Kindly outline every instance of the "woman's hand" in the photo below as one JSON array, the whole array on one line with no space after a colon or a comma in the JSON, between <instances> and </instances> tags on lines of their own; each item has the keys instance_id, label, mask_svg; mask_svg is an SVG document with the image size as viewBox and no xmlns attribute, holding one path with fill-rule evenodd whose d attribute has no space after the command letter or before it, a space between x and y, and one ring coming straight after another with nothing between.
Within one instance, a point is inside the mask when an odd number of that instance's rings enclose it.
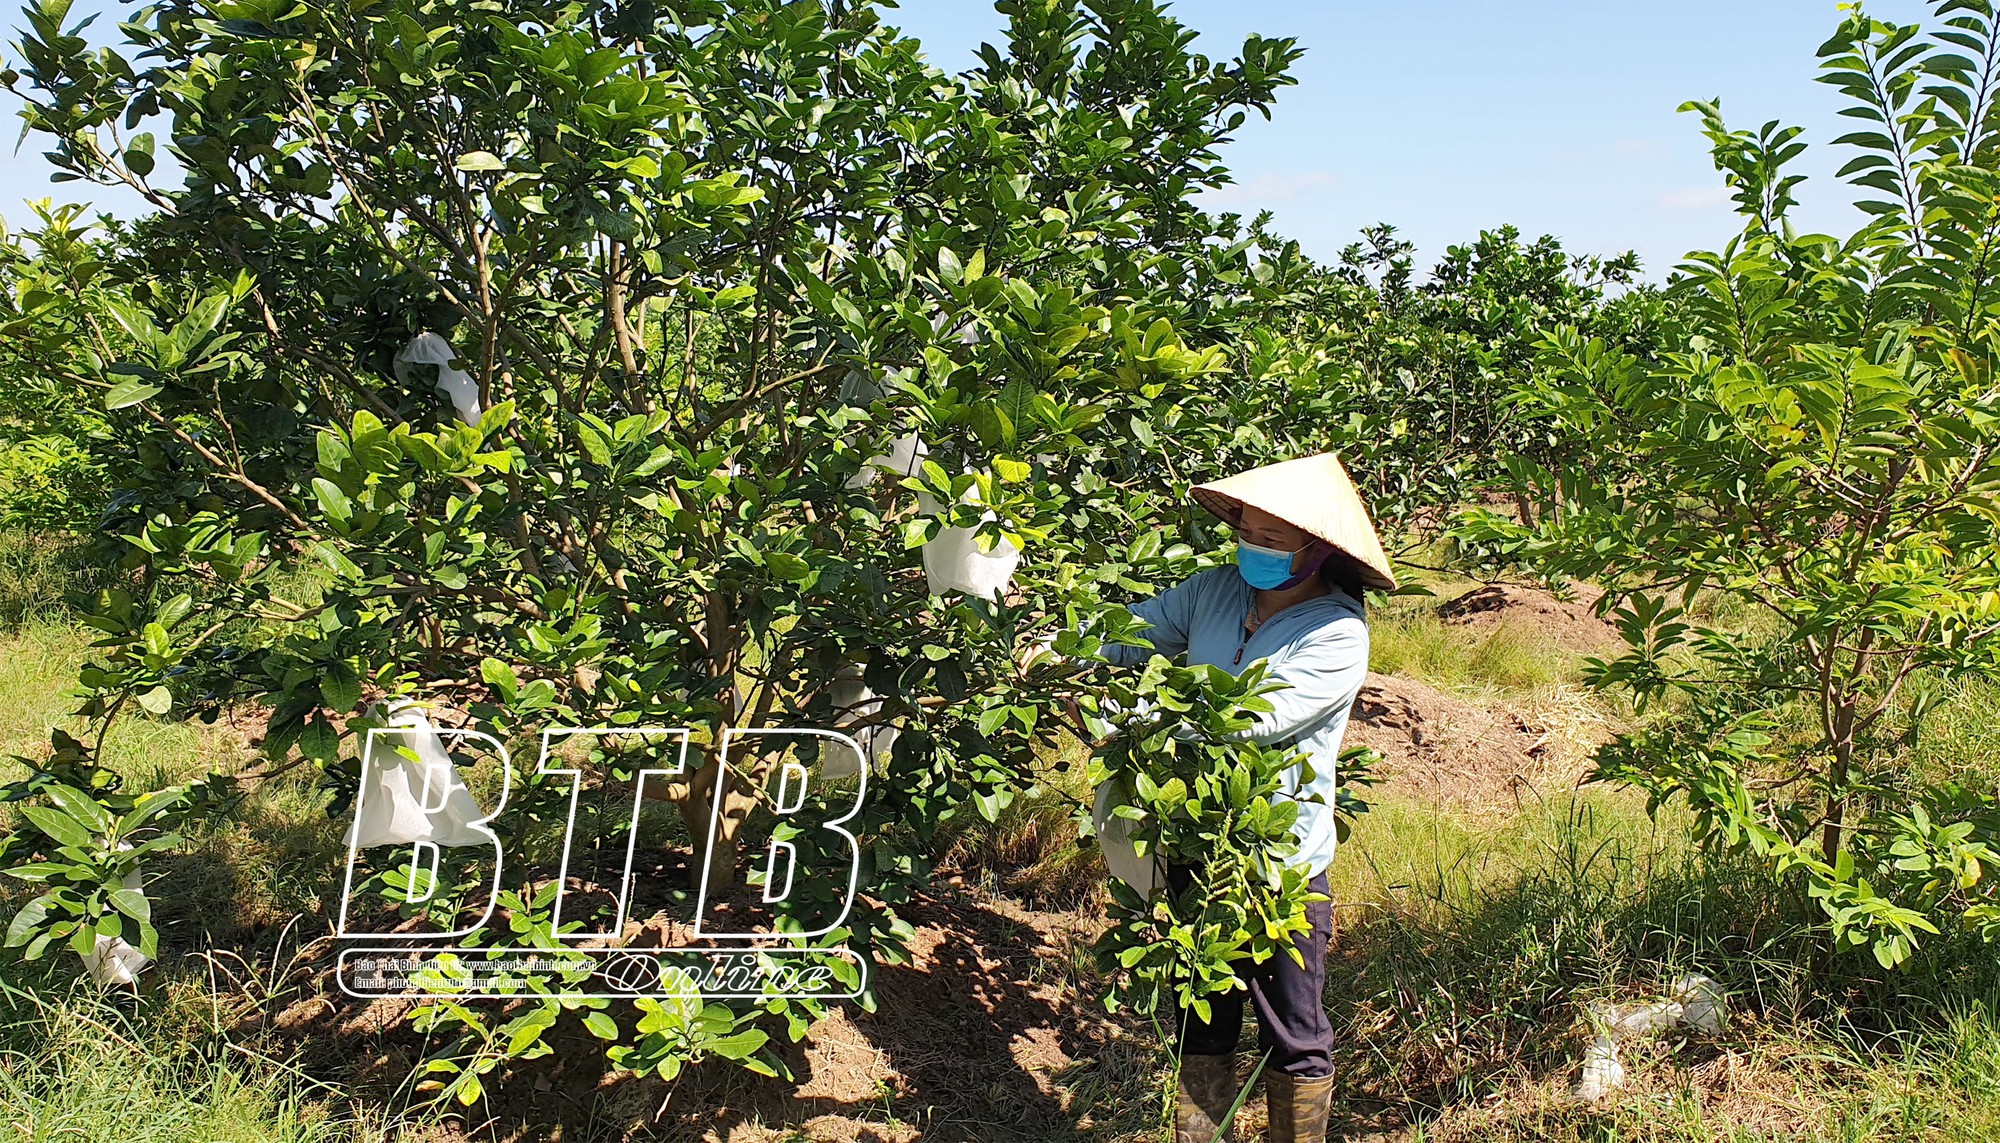
<instances>
[{"instance_id":1,"label":"woman's hand","mask_svg":"<svg viewBox=\"0 0 2000 1143\"><path fill-rule=\"evenodd\" d=\"M1073 725L1084 737L1088 738L1087 724L1075 698L1065 693L1060 700Z\"/></svg>"},{"instance_id":2,"label":"woman's hand","mask_svg":"<svg viewBox=\"0 0 2000 1143\"><path fill-rule=\"evenodd\" d=\"M1024 649L1017 661L1017 665L1021 674L1026 675L1032 666L1039 662L1058 663L1064 661L1064 657L1054 650L1055 635L1050 635L1030 645Z\"/></svg>"}]
</instances>

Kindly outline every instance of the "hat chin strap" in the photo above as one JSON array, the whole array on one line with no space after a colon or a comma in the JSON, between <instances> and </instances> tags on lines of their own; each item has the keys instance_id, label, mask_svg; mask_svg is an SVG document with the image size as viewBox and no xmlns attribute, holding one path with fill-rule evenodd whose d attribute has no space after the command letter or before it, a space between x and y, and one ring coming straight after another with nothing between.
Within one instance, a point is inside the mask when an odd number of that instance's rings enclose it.
<instances>
[{"instance_id":1,"label":"hat chin strap","mask_svg":"<svg viewBox=\"0 0 2000 1143\"><path fill-rule=\"evenodd\" d=\"M1287 579L1269 590L1284 590L1297 586L1317 573L1320 568L1335 550L1333 546L1325 541L1315 537L1313 544L1313 554L1309 559L1306 567L1296 572Z\"/></svg>"}]
</instances>

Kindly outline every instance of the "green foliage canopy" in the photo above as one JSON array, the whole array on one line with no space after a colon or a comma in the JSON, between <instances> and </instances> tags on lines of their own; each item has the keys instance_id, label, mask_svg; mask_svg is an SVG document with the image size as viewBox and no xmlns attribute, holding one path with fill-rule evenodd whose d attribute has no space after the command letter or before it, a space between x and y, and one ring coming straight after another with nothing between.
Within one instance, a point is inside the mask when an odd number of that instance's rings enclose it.
<instances>
[{"instance_id":1,"label":"green foliage canopy","mask_svg":"<svg viewBox=\"0 0 2000 1143\"><path fill-rule=\"evenodd\" d=\"M1209 61L1152 0L1004 4L1008 41L957 80L930 67L867 6L770 0L507 4L225 2L145 9L123 27L128 49L90 52L60 0L31 7L20 72L6 73L61 175L134 187L159 210L120 239L100 322L77 325L45 366L53 383L94 397L88 457L115 490L102 531L124 575L90 610L101 637L79 677L83 713L100 728L135 711L207 717L244 698L267 705L272 766L311 762L346 805L373 701L402 695L443 701L498 738L521 743L547 724L697 727L702 767L668 789L697 847L731 861L777 757L717 757L724 730L831 724L833 680L852 663L903 730L859 821L867 901L836 938L891 961L910 930L893 908L928 871L927 840L956 814L998 815L1060 734L1060 699L1094 694L1091 667L1021 673L1012 651L1024 639L1202 566L1190 547L1159 538L1191 531L1190 480L1319 447L1321 392L1282 396L1233 383L1229 345L1314 273L1293 247L1191 207L1188 195L1226 180L1216 149L1289 80L1293 42L1249 36L1235 60ZM571 1012L623 1062L668 1076L704 1053L772 1065L746 1005L646 1011L629 1030L605 1012L547 1001L499 1026L465 1004L423 1009L459 1035L432 1063L440 1093L472 1103L505 1059L533 1057L559 1015ZM987 600L929 591L919 548L948 526L1028 550L1011 592ZM462 424L419 367L399 381L394 354L424 331L443 336L476 386L482 415ZM546 893L513 884L489 941L549 941ZM909 432L930 443L928 463L901 482L866 465ZM517 806L523 834L558 814L568 790L532 779ZM1270 923L1221 951L1267 952L1303 907L1294 885ZM372 882L392 902L421 896L392 870ZM179 190L151 181L163 150L186 172ZM801 1036L802 1010L777 1001L764 1008ZM1210 986L1226 981L1230 956L1200 959ZM1254 799L1231 782L1203 796Z\"/></svg>"}]
</instances>

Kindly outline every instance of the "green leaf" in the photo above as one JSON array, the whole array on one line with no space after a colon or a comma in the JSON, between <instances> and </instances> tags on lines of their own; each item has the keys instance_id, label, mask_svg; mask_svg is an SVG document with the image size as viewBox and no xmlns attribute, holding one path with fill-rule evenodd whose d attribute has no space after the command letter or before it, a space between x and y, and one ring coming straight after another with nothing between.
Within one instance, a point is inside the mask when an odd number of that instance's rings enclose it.
<instances>
[{"instance_id":1,"label":"green leaf","mask_svg":"<svg viewBox=\"0 0 2000 1143\"><path fill-rule=\"evenodd\" d=\"M181 593L169 600L160 607L155 622L165 630L170 629L179 623L192 609L192 597L186 593Z\"/></svg>"},{"instance_id":2,"label":"green leaf","mask_svg":"<svg viewBox=\"0 0 2000 1143\"><path fill-rule=\"evenodd\" d=\"M149 350L155 349L162 337L150 315L142 308L122 299L110 298L103 302L105 309L119 326L139 345Z\"/></svg>"},{"instance_id":3,"label":"green leaf","mask_svg":"<svg viewBox=\"0 0 2000 1143\"><path fill-rule=\"evenodd\" d=\"M334 726L316 713L302 731L298 739L298 746L303 756L326 762L332 762L338 759L339 732Z\"/></svg>"},{"instance_id":4,"label":"green leaf","mask_svg":"<svg viewBox=\"0 0 2000 1143\"><path fill-rule=\"evenodd\" d=\"M704 1046L710 1054L733 1060L745 1059L761 1049L768 1041L768 1033L761 1030L752 1029L709 1041Z\"/></svg>"},{"instance_id":5,"label":"green leaf","mask_svg":"<svg viewBox=\"0 0 2000 1143\"><path fill-rule=\"evenodd\" d=\"M142 923L150 922L150 904L144 893L139 889L121 888L112 892L109 897L110 904L120 913Z\"/></svg>"},{"instance_id":6,"label":"green leaf","mask_svg":"<svg viewBox=\"0 0 2000 1143\"><path fill-rule=\"evenodd\" d=\"M59 783L53 783L42 788L40 792L52 802L62 813L83 824L92 831L100 834L112 825L113 818L95 799L71 786Z\"/></svg>"},{"instance_id":7,"label":"green leaf","mask_svg":"<svg viewBox=\"0 0 2000 1143\"><path fill-rule=\"evenodd\" d=\"M89 874L89 867L59 862L32 862L7 869L3 871L6 875L30 882L41 882L66 873L80 876Z\"/></svg>"},{"instance_id":8,"label":"green leaf","mask_svg":"<svg viewBox=\"0 0 2000 1143\"><path fill-rule=\"evenodd\" d=\"M20 909L10 923L6 935L5 946L11 948L26 944L45 925L50 907L50 900L47 896L34 899Z\"/></svg>"},{"instance_id":9,"label":"green leaf","mask_svg":"<svg viewBox=\"0 0 2000 1143\"><path fill-rule=\"evenodd\" d=\"M352 505L344 491L337 485L323 477L315 477L311 482L316 498L330 519L338 523L346 523L352 516Z\"/></svg>"},{"instance_id":10,"label":"green leaf","mask_svg":"<svg viewBox=\"0 0 2000 1143\"><path fill-rule=\"evenodd\" d=\"M124 162L132 172L142 178L149 176L155 168L155 139L151 133L140 133L132 137L124 154Z\"/></svg>"},{"instance_id":11,"label":"green leaf","mask_svg":"<svg viewBox=\"0 0 2000 1143\"><path fill-rule=\"evenodd\" d=\"M577 426L577 434L586 457L595 464L608 467L611 462L610 441L609 434L587 421L578 421Z\"/></svg>"},{"instance_id":12,"label":"green leaf","mask_svg":"<svg viewBox=\"0 0 2000 1143\"><path fill-rule=\"evenodd\" d=\"M23 806L19 810L34 826L62 846L90 847L94 838L87 825L58 810L40 806Z\"/></svg>"},{"instance_id":13,"label":"green leaf","mask_svg":"<svg viewBox=\"0 0 2000 1143\"><path fill-rule=\"evenodd\" d=\"M158 395L162 390L161 386L150 384L136 378L126 378L112 386L105 396L104 404L107 411L114 411L142 403Z\"/></svg>"},{"instance_id":14,"label":"green leaf","mask_svg":"<svg viewBox=\"0 0 2000 1143\"><path fill-rule=\"evenodd\" d=\"M227 311L231 300L227 293L218 293L203 298L192 307L186 317L175 325L171 338L178 352L185 353L214 331Z\"/></svg>"},{"instance_id":15,"label":"green leaf","mask_svg":"<svg viewBox=\"0 0 2000 1143\"><path fill-rule=\"evenodd\" d=\"M709 207L725 207L745 204L761 200L765 193L759 188L738 186L726 179L698 180L687 185L686 190L697 205Z\"/></svg>"},{"instance_id":16,"label":"green leaf","mask_svg":"<svg viewBox=\"0 0 2000 1143\"><path fill-rule=\"evenodd\" d=\"M371 473L389 473L394 471L399 456L399 452L390 433L376 414L366 408L355 411L351 433L352 453L363 469Z\"/></svg>"},{"instance_id":17,"label":"green leaf","mask_svg":"<svg viewBox=\"0 0 2000 1143\"><path fill-rule=\"evenodd\" d=\"M520 686L517 675L511 666L499 660L488 657L481 662L481 673L482 679L499 690L505 702L511 703L519 692Z\"/></svg>"},{"instance_id":18,"label":"green leaf","mask_svg":"<svg viewBox=\"0 0 2000 1143\"><path fill-rule=\"evenodd\" d=\"M763 554L766 565L778 579L788 581L802 581L811 575L811 565L801 558L789 552L776 551Z\"/></svg>"},{"instance_id":19,"label":"green leaf","mask_svg":"<svg viewBox=\"0 0 2000 1143\"><path fill-rule=\"evenodd\" d=\"M489 151L476 150L460 155L454 165L456 170L472 172L505 170L506 166L503 160Z\"/></svg>"},{"instance_id":20,"label":"green leaf","mask_svg":"<svg viewBox=\"0 0 2000 1143\"><path fill-rule=\"evenodd\" d=\"M1009 708L1002 706L995 706L982 711L977 722L978 730L982 737L989 737L1005 722L1009 715Z\"/></svg>"},{"instance_id":21,"label":"green leaf","mask_svg":"<svg viewBox=\"0 0 2000 1143\"><path fill-rule=\"evenodd\" d=\"M647 180L658 178L662 172L658 162L650 156L640 155L623 160L619 165L629 174L638 179Z\"/></svg>"},{"instance_id":22,"label":"green leaf","mask_svg":"<svg viewBox=\"0 0 2000 1143\"><path fill-rule=\"evenodd\" d=\"M170 808L187 803L195 787L185 784L149 792L136 799L132 809L120 822L120 833L128 832Z\"/></svg>"},{"instance_id":23,"label":"green leaf","mask_svg":"<svg viewBox=\"0 0 2000 1143\"><path fill-rule=\"evenodd\" d=\"M1003 389L996 399L997 408L1003 419L1002 428L1004 438L1010 445L1017 439L1023 427L1031 421L1035 405L1036 389L1025 378L1015 378Z\"/></svg>"},{"instance_id":24,"label":"green leaf","mask_svg":"<svg viewBox=\"0 0 2000 1143\"><path fill-rule=\"evenodd\" d=\"M983 818L990 823L996 823L1001 812L1011 799L1009 791L977 793L973 800L978 811Z\"/></svg>"},{"instance_id":25,"label":"green leaf","mask_svg":"<svg viewBox=\"0 0 2000 1143\"><path fill-rule=\"evenodd\" d=\"M329 664L320 680L321 696L326 706L337 712L348 712L358 706L361 698L361 681L357 672L345 662Z\"/></svg>"}]
</instances>

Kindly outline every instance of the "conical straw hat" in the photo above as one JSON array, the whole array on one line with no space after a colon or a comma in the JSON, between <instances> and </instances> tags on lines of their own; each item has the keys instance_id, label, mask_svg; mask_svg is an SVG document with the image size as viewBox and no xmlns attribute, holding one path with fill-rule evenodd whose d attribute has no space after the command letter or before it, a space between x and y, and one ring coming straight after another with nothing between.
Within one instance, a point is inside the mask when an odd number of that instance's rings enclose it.
<instances>
[{"instance_id":1,"label":"conical straw hat","mask_svg":"<svg viewBox=\"0 0 2000 1143\"><path fill-rule=\"evenodd\" d=\"M1398 586L1389 562L1357 491L1335 453L1327 452L1252 469L1220 480L1197 485L1189 491L1198 504L1234 527L1240 524L1242 505L1251 504L1331 544L1360 563L1364 585L1390 591Z\"/></svg>"}]
</instances>

